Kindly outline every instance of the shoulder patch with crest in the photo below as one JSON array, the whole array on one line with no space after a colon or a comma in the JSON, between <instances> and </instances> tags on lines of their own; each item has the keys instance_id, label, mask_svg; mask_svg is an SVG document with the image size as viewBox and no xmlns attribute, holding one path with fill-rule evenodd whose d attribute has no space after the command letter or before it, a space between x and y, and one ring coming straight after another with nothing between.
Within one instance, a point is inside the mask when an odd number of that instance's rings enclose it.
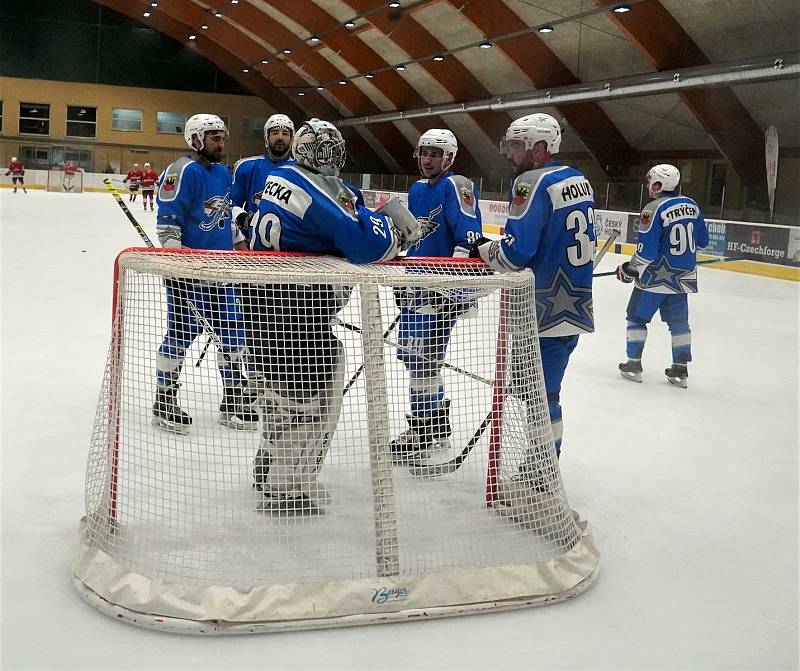
<instances>
[{"instance_id":1,"label":"shoulder patch with crest","mask_svg":"<svg viewBox=\"0 0 800 671\"><path fill-rule=\"evenodd\" d=\"M530 194L531 189L531 185L526 183L520 183L515 186L514 194L512 200L512 205L519 205L523 204Z\"/></svg>"},{"instance_id":2,"label":"shoulder patch with crest","mask_svg":"<svg viewBox=\"0 0 800 671\"><path fill-rule=\"evenodd\" d=\"M474 203L473 195L471 190L467 188L461 188L461 195L462 199L466 205L472 206Z\"/></svg>"},{"instance_id":3,"label":"shoulder patch with crest","mask_svg":"<svg viewBox=\"0 0 800 671\"><path fill-rule=\"evenodd\" d=\"M650 220L652 216L652 212L648 210L644 210L641 214L641 221L644 223L648 223Z\"/></svg>"},{"instance_id":4,"label":"shoulder patch with crest","mask_svg":"<svg viewBox=\"0 0 800 671\"><path fill-rule=\"evenodd\" d=\"M162 187L164 191L172 191L175 189L178 175L176 174L169 174L165 176Z\"/></svg>"},{"instance_id":5,"label":"shoulder patch with crest","mask_svg":"<svg viewBox=\"0 0 800 671\"><path fill-rule=\"evenodd\" d=\"M343 190L338 193L337 198L341 205L347 209L354 211L354 199L347 192Z\"/></svg>"}]
</instances>

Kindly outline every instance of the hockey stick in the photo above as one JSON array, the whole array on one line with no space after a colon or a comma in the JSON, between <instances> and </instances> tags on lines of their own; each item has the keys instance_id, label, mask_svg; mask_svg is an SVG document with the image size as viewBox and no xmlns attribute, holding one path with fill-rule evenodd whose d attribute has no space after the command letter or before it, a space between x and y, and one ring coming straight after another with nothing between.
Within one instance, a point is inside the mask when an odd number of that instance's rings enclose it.
<instances>
[{"instance_id":1,"label":"hockey stick","mask_svg":"<svg viewBox=\"0 0 800 671\"><path fill-rule=\"evenodd\" d=\"M350 388L354 385L364 368L364 362L359 367L343 390L343 396L347 394ZM400 319L401 315L399 312L395 318L383 334L382 339L386 340ZM346 323L337 318L335 322L346 328L361 333L362 331L360 328Z\"/></svg>"},{"instance_id":2,"label":"hockey stick","mask_svg":"<svg viewBox=\"0 0 800 671\"><path fill-rule=\"evenodd\" d=\"M608 238L601 249L596 256L593 263L593 267L597 267L597 266L608 251L618 236L620 232L617 230L612 230L612 231Z\"/></svg>"},{"instance_id":3,"label":"hockey stick","mask_svg":"<svg viewBox=\"0 0 800 671\"><path fill-rule=\"evenodd\" d=\"M103 182L139 235L148 247L155 248L155 245L132 214L109 178L105 178ZM210 323L205 319L191 300L186 296L181 296L179 300L183 300L192 313L195 319L207 333L209 337L223 354L224 358L229 361L229 355L223 352L223 344L221 340L214 331ZM178 297L177 292L173 291L173 296Z\"/></svg>"},{"instance_id":4,"label":"hockey stick","mask_svg":"<svg viewBox=\"0 0 800 671\"><path fill-rule=\"evenodd\" d=\"M719 263L740 261L745 260L744 257L728 257L726 258L712 259L700 261L696 263L697 266L701 265L705 265ZM611 276L616 274L616 270L612 271L594 274L593 277L598 277Z\"/></svg>"},{"instance_id":5,"label":"hockey stick","mask_svg":"<svg viewBox=\"0 0 800 671\"><path fill-rule=\"evenodd\" d=\"M449 369L489 386L493 385L492 381L464 369L445 362L440 362L436 360L417 353L410 348L404 346L399 343L388 338L388 332L383 338L383 342L399 350L417 357L428 363L438 364L445 368ZM361 328L343 321L337 318L335 322L347 329L357 333L363 333ZM398 320L400 315L398 313Z\"/></svg>"}]
</instances>

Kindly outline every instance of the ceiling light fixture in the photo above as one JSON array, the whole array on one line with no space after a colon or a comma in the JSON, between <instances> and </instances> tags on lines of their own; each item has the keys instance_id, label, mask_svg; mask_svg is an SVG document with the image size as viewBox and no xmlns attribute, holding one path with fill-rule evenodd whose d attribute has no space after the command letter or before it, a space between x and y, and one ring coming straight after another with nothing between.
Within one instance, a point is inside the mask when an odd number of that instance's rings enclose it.
<instances>
[{"instance_id":1,"label":"ceiling light fixture","mask_svg":"<svg viewBox=\"0 0 800 671\"><path fill-rule=\"evenodd\" d=\"M631 7L629 5L625 4L621 4L614 7L612 11L615 13L626 13L630 11L631 11Z\"/></svg>"},{"instance_id":2,"label":"ceiling light fixture","mask_svg":"<svg viewBox=\"0 0 800 671\"><path fill-rule=\"evenodd\" d=\"M202 30L206 30L208 29L208 25L207 24L203 24L200 26Z\"/></svg>"},{"instance_id":3,"label":"ceiling light fixture","mask_svg":"<svg viewBox=\"0 0 800 671\"><path fill-rule=\"evenodd\" d=\"M319 36L313 35L308 40L312 43L318 43L320 40Z\"/></svg>"},{"instance_id":4,"label":"ceiling light fixture","mask_svg":"<svg viewBox=\"0 0 800 671\"><path fill-rule=\"evenodd\" d=\"M400 71L404 71L406 70L406 66L403 64L399 64L395 66L395 69L400 72Z\"/></svg>"},{"instance_id":5,"label":"ceiling light fixture","mask_svg":"<svg viewBox=\"0 0 800 671\"><path fill-rule=\"evenodd\" d=\"M269 63L269 60L265 58L261 60L261 64L265 64L265 65Z\"/></svg>"},{"instance_id":6,"label":"ceiling light fixture","mask_svg":"<svg viewBox=\"0 0 800 671\"><path fill-rule=\"evenodd\" d=\"M299 96L304 96L306 92L300 91L296 94Z\"/></svg>"},{"instance_id":7,"label":"ceiling light fixture","mask_svg":"<svg viewBox=\"0 0 800 671\"><path fill-rule=\"evenodd\" d=\"M345 22L344 26L349 29L351 29L355 28L356 24L354 20L350 20L346 22Z\"/></svg>"},{"instance_id":8,"label":"ceiling light fixture","mask_svg":"<svg viewBox=\"0 0 800 671\"><path fill-rule=\"evenodd\" d=\"M487 40L483 40L479 45L480 49L485 49L492 48L493 45L491 41Z\"/></svg>"},{"instance_id":9,"label":"ceiling light fixture","mask_svg":"<svg viewBox=\"0 0 800 671\"><path fill-rule=\"evenodd\" d=\"M388 7L390 8L394 8L395 9L401 7L400 2L396 1L393 1L388 3Z\"/></svg>"},{"instance_id":10,"label":"ceiling light fixture","mask_svg":"<svg viewBox=\"0 0 800 671\"><path fill-rule=\"evenodd\" d=\"M190 34L188 37L189 40L196 40L196 35L194 34Z\"/></svg>"},{"instance_id":11,"label":"ceiling light fixture","mask_svg":"<svg viewBox=\"0 0 800 671\"><path fill-rule=\"evenodd\" d=\"M151 13L149 11L145 11L143 14L143 15L145 18L150 17Z\"/></svg>"},{"instance_id":12,"label":"ceiling light fixture","mask_svg":"<svg viewBox=\"0 0 800 671\"><path fill-rule=\"evenodd\" d=\"M247 68L243 68L242 71L244 73L248 73L251 71Z\"/></svg>"},{"instance_id":13,"label":"ceiling light fixture","mask_svg":"<svg viewBox=\"0 0 800 671\"><path fill-rule=\"evenodd\" d=\"M341 81L340 79L338 83L341 85L345 85L347 84L347 80L342 79Z\"/></svg>"},{"instance_id":14,"label":"ceiling light fixture","mask_svg":"<svg viewBox=\"0 0 800 671\"><path fill-rule=\"evenodd\" d=\"M445 58L445 56L441 54L438 54L433 56L433 60L437 62L440 62L444 60Z\"/></svg>"},{"instance_id":15,"label":"ceiling light fixture","mask_svg":"<svg viewBox=\"0 0 800 671\"><path fill-rule=\"evenodd\" d=\"M545 25L537 29L537 32L542 33L550 33L554 31L554 27L549 25Z\"/></svg>"},{"instance_id":16,"label":"ceiling light fixture","mask_svg":"<svg viewBox=\"0 0 800 671\"><path fill-rule=\"evenodd\" d=\"M316 90L320 92L324 91L324 86L320 86L322 85L316 87Z\"/></svg>"},{"instance_id":17,"label":"ceiling light fixture","mask_svg":"<svg viewBox=\"0 0 800 671\"><path fill-rule=\"evenodd\" d=\"M370 79L374 77L374 74L370 72L369 72L365 74L365 78Z\"/></svg>"},{"instance_id":18,"label":"ceiling light fixture","mask_svg":"<svg viewBox=\"0 0 800 671\"><path fill-rule=\"evenodd\" d=\"M222 18L223 14L219 10L215 10L213 13L215 17L220 18Z\"/></svg>"},{"instance_id":19,"label":"ceiling light fixture","mask_svg":"<svg viewBox=\"0 0 800 671\"><path fill-rule=\"evenodd\" d=\"M287 48L284 48L281 52L287 55L291 53L291 49Z\"/></svg>"}]
</instances>

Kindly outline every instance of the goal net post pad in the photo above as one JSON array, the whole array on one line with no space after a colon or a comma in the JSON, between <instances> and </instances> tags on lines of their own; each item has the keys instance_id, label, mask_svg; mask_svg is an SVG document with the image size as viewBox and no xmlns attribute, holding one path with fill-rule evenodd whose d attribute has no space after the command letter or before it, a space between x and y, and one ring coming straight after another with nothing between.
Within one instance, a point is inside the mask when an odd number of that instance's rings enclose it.
<instances>
[{"instance_id":1,"label":"goal net post pad","mask_svg":"<svg viewBox=\"0 0 800 671\"><path fill-rule=\"evenodd\" d=\"M111 341L89 449L85 501L73 569L74 586L87 602L112 617L141 626L187 633L247 633L411 620L546 604L576 596L590 584L599 567L590 525L569 506L554 450L536 329L534 279L530 272L495 274L471 259L410 259L358 266L337 258L291 254L205 252L194 250L130 249L116 259ZM447 408L435 441L409 463L392 452L393 442L415 423L408 415L427 418ZM168 384L175 404L192 419L187 431L173 432L154 422L154 402ZM239 430L229 423L231 397L258 414L257 430ZM420 465L454 461L457 467L420 478ZM422 297L412 305L397 296Z\"/></svg>"}]
</instances>

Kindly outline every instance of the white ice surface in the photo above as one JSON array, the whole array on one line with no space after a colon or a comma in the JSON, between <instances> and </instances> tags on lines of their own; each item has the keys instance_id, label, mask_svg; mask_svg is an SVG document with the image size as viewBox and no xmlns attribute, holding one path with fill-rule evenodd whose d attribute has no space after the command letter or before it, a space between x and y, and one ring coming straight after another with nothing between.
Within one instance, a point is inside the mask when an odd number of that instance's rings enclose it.
<instances>
[{"instance_id":1,"label":"white ice surface","mask_svg":"<svg viewBox=\"0 0 800 671\"><path fill-rule=\"evenodd\" d=\"M609 277L595 282L596 334L581 339L564 384L565 434L561 465L571 505L591 521L602 556L598 583L576 600L545 608L425 622L244 637L186 637L147 631L120 624L89 608L72 589L68 564L83 506L83 470L109 338L113 260L118 250L141 242L111 197L104 194L9 193L0 190L2 275L2 669L20 669L482 669L797 669L798 659L798 284L701 268L701 293L689 298L694 354L687 391L666 384L662 372L669 359L669 335L656 319L645 353L645 383L639 386L619 378L616 365L624 356L624 310L630 290ZM154 240L154 214L131 208ZM601 269L612 269L621 257L608 256Z\"/></svg>"}]
</instances>

